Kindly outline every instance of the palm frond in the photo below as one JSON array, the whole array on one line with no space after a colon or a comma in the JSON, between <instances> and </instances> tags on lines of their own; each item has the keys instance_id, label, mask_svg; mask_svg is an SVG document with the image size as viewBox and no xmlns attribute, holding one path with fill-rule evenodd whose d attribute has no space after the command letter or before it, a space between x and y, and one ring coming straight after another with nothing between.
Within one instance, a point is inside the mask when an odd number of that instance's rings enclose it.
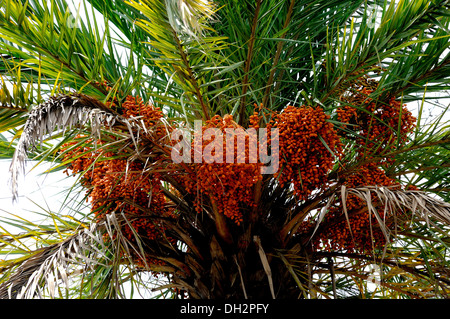
<instances>
[{"instance_id":1,"label":"palm frond","mask_svg":"<svg viewBox=\"0 0 450 319\"><path fill-rule=\"evenodd\" d=\"M386 227L385 219L395 219L404 220L408 218L412 220L416 219L426 222L427 225L431 225L436 221L448 226L450 223L450 204L423 191L411 190L407 191L399 188L398 186L392 187L369 186L354 188L348 188L342 185L339 190L332 194L321 209L317 217L317 222L310 238L310 241L320 226L334 201L339 200L343 205L342 210L348 223L348 214L346 204L347 199L349 195L354 195L363 201L367 207L370 216L373 216L374 224L380 227L387 241L391 240L392 235L390 230Z\"/></svg>"},{"instance_id":2,"label":"palm frond","mask_svg":"<svg viewBox=\"0 0 450 319\"><path fill-rule=\"evenodd\" d=\"M387 187L374 187L352 188L344 188L341 191L341 195L346 197L350 194L353 194L362 199L366 202L370 211L374 212L378 222L382 222L373 205L372 206L371 194L374 194L381 202L381 206L385 208L386 212L390 214L396 214L394 212L411 211L412 218L416 217L428 224L432 223L433 220L437 220L446 225L450 225L450 204L440 199L431 196L425 192L413 190L408 191L396 189L391 189Z\"/></svg>"},{"instance_id":3,"label":"palm frond","mask_svg":"<svg viewBox=\"0 0 450 319\"><path fill-rule=\"evenodd\" d=\"M197 33L207 29L203 21L211 16L213 10L209 2L198 1L169 1L165 2L151 1L131 1L129 5L142 12L144 17L137 20L135 24L148 34L151 48L151 62L166 73L167 79L172 79L183 89L183 96L188 107L195 114L200 114L205 119L211 118L209 103L205 95L204 82L204 72L217 66L217 54L214 52L224 45L223 37L211 36L196 37ZM195 33L191 28L192 22L197 20L201 23L196 22ZM164 99L163 95L155 95L156 98ZM180 20L177 19L179 14L183 15Z\"/></svg>"},{"instance_id":4,"label":"palm frond","mask_svg":"<svg viewBox=\"0 0 450 319\"><path fill-rule=\"evenodd\" d=\"M122 117L99 101L84 95L76 94L70 95L62 95L50 98L48 101L31 110L24 127L13 156L10 169L13 194L13 198L17 197L18 188L17 182L19 173L23 171L28 152L31 148L35 147L37 142L42 142L44 136L54 133L57 130L67 130L79 126L90 127L92 136L97 140L100 136L100 130L104 127L111 127L118 123L125 125L125 127L131 129L131 126L141 126L135 121L131 121Z\"/></svg>"},{"instance_id":5,"label":"palm frond","mask_svg":"<svg viewBox=\"0 0 450 319\"><path fill-rule=\"evenodd\" d=\"M68 294L73 285L80 285L76 279L78 276L87 277L91 272L95 274L100 268L113 269L118 267L119 263L123 263L121 259L131 255L130 250L132 246L128 243L126 238L121 234L118 217L112 212L103 222L91 223L90 227L83 227L63 240L54 244L36 250L25 259L17 261L12 260L5 262L2 273L14 271L0 286L0 299L17 298L34 298L46 295L50 298L65 296L60 294L64 291ZM88 279L84 285L89 286L88 290L95 291L95 284ZM103 241L106 233L111 238L117 238L113 241ZM97 285L101 285L101 279L97 278ZM120 296L122 292L118 291L116 295ZM123 253L119 252L123 249Z\"/></svg>"}]
</instances>

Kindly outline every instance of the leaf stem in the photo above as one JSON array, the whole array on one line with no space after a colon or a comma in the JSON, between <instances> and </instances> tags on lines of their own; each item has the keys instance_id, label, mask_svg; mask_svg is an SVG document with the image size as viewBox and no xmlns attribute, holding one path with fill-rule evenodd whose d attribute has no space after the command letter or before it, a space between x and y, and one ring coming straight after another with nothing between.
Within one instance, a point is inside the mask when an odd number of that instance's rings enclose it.
<instances>
[{"instance_id":1,"label":"leaf stem","mask_svg":"<svg viewBox=\"0 0 450 319\"><path fill-rule=\"evenodd\" d=\"M200 91L198 84L188 60L186 53L184 50L179 38L178 37L175 31L175 30L172 29L172 33L181 56L183 62L185 66L187 71L188 71L189 79L195 91L195 94L200 103L204 116L205 119L207 120L211 119L209 114L208 109L203 99L203 97Z\"/></svg>"},{"instance_id":2,"label":"leaf stem","mask_svg":"<svg viewBox=\"0 0 450 319\"><path fill-rule=\"evenodd\" d=\"M256 29L258 22L259 11L260 11L262 0L258 0L256 4L255 12L253 17L252 26L247 55L244 71L244 76L242 84L243 88L242 89L242 95L240 105L239 120L239 124L242 125L244 124L245 107L247 90L248 90L248 77L250 69L254 46L255 40Z\"/></svg>"},{"instance_id":3,"label":"leaf stem","mask_svg":"<svg viewBox=\"0 0 450 319\"><path fill-rule=\"evenodd\" d=\"M267 82L265 91L263 101L262 103L264 107L267 107L267 103L270 95L270 91L271 87L273 84L274 76L282 51L283 46L285 42L286 41L279 41L277 45L277 50L275 56L273 60L272 68L270 72L268 81ZM285 30L281 36L280 35L280 39L284 39L286 35L287 31L286 29L290 23L293 10L295 2L295 0L291 0L290 4L284 25L283 24L283 29Z\"/></svg>"}]
</instances>

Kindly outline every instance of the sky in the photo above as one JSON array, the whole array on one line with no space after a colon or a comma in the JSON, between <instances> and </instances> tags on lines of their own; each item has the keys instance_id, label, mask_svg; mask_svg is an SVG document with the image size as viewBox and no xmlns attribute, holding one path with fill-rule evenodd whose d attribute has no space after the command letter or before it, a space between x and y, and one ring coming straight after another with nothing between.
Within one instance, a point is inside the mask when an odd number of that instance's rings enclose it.
<instances>
[{"instance_id":1,"label":"sky","mask_svg":"<svg viewBox=\"0 0 450 319\"><path fill-rule=\"evenodd\" d=\"M52 165L44 164L36 166L29 162L26 167L26 174L20 178L19 185L19 197L17 201L13 203L12 196L12 192L9 184L10 178L9 168L10 164L10 160L0 160L0 217L14 214L23 218L36 221L42 219L42 217L32 212L40 212L51 211L55 213L60 212L65 215L70 211L64 212L65 208L62 205L65 198L64 193L75 183L75 178L68 178L63 172L46 173L46 171Z\"/></svg>"}]
</instances>

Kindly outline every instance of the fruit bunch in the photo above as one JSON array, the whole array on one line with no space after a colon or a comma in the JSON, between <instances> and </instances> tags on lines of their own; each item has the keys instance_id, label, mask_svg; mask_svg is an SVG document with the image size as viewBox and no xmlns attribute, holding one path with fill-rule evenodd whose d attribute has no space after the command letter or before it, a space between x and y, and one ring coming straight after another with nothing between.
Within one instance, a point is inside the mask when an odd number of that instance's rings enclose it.
<instances>
[{"instance_id":1,"label":"fruit bunch","mask_svg":"<svg viewBox=\"0 0 450 319\"><path fill-rule=\"evenodd\" d=\"M386 237L382 230L378 221L373 212L369 212L366 202L355 195L349 194L346 199L345 205L346 205L347 216L345 215L341 198L337 198L336 204L330 208L321 224L322 230L313 239L313 244L316 249L323 249L328 251L335 250L343 250L349 252L358 252L362 253L370 251L375 248L382 248L386 243ZM373 185L391 187L401 187L396 181L386 176L385 172L374 163L370 163L361 167L347 178L344 183L349 188L353 188ZM385 229L393 229L395 223L391 215L385 212L385 208L373 194L370 201L383 221ZM310 233L315 226L315 221L309 220L304 223L302 228L304 233Z\"/></svg>"},{"instance_id":2,"label":"fruit bunch","mask_svg":"<svg viewBox=\"0 0 450 319\"><path fill-rule=\"evenodd\" d=\"M342 147L338 136L332 124L328 122L329 116L325 113L321 107L302 106L300 107L288 106L276 118L275 125L279 130L279 143L280 165L281 172L279 175L279 182L281 187L293 184L295 193L299 200L306 200L313 191L322 189L327 186L328 174L335 164L335 160L341 156Z\"/></svg>"},{"instance_id":3,"label":"fruit bunch","mask_svg":"<svg viewBox=\"0 0 450 319\"><path fill-rule=\"evenodd\" d=\"M344 106L337 109L338 119L347 127L357 133L356 137L359 148L359 156L366 158L378 157L388 150L392 151L396 149L406 141L408 134L414 129L416 120L408 109L399 101L393 97L388 98L387 102L377 101L373 100L370 96L376 88L368 87L363 87L344 99ZM370 154L366 154L366 150L376 150ZM392 163L392 159L385 159L387 163ZM348 126L344 124L353 124Z\"/></svg>"},{"instance_id":4,"label":"fruit bunch","mask_svg":"<svg viewBox=\"0 0 450 319\"><path fill-rule=\"evenodd\" d=\"M336 110L337 114L338 120L343 123L350 123L351 121L356 119L357 117L357 112L355 108L351 106L345 105ZM343 126L343 128L346 128L348 126L345 124Z\"/></svg>"},{"instance_id":5,"label":"fruit bunch","mask_svg":"<svg viewBox=\"0 0 450 319\"><path fill-rule=\"evenodd\" d=\"M93 141L85 136L80 135L72 141L64 145L62 149L64 156L63 160L70 162L65 172L73 174L83 173L81 183L88 191L88 197L92 204L92 211L96 219L100 221L108 214L112 212L122 212L128 221L124 223L121 231L132 242L136 240L136 233L143 241L168 240L173 240L165 234L166 229L160 218L176 218L173 209L168 205L167 200L161 189L161 179L158 173L146 173L142 162L128 161L111 152L106 151L101 147L105 144L101 141ZM149 130L155 128L152 133L159 132L164 135L160 126L156 125L162 116L162 111L149 105L144 105L141 99L129 96L123 104L123 115L128 118L140 116ZM157 263L157 261L148 259L148 262Z\"/></svg>"},{"instance_id":6,"label":"fruit bunch","mask_svg":"<svg viewBox=\"0 0 450 319\"><path fill-rule=\"evenodd\" d=\"M203 200L207 198L211 201L212 205L216 205L218 212L229 218L238 225L244 220L244 211L248 211L255 205L253 191L254 184L262 178L260 169L262 164L258 162L257 152L250 152L251 137L245 130L234 121L231 115L220 116L216 115L204 124L201 131L195 133L192 143L192 149L201 151L204 156L206 151L215 145L211 153L215 160L209 163L203 159L200 163L190 164L192 172L184 177L183 182L188 192L196 196L195 207L198 213L202 211ZM231 129L234 147L227 148L227 128ZM209 129L216 129L217 135L205 140L205 132ZM238 141L241 137L245 142L245 149L239 148ZM192 161L195 161L195 154L192 154Z\"/></svg>"},{"instance_id":7,"label":"fruit bunch","mask_svg":"<svg viewBox=\"0 0 450 319\"><path fill-rule=\"evenodd\" d=\"M345 98L345 105L337 109L337 116L347 129L352 130L357 134L347 134L347 130L341 132L342 137L354 141L353 146L359 158L364 164L356 168L340 167L338 171L339 183L349 188L368 186L384 186L394 188L402 188L399 183L386 175L383 166L393 162L393 158L384 157L385 151L394 150L405 142L409 133L414 129L415 118L396 98L388 98L386 103L371 99L370 94L376 89L374 85L361 88ZM350 194L345 201L347 215L345 214L341 198L337 198L335 205L330 208L320 226L320 230L312 241L315 249L354 251L364 253L376 248L382 248L386 243L386 237L373 212L369 212L366 202L355 195ZM371 203L377 211L385 227L388 231L401 224L400 220L394 221L393 217L385 212L385 208L375 196L371 195ZM304 222L299 233L311 235L312 229L316 228L316 221L309 219ZM366 154L367 150L372 150L371 154Z\"/></svg>"},{"instance_id":8,"label":"fruit bunch","mask_svg":"<svg viewBox=\"0 0 450 319\"><path fill-rule=\"evenodd\" d=\"M160 125L163 113L159 107L154 107L149 104L145 104L140 97L127 96L125 100L122 104L122 108L123 116L127 118L135 118L141 120L144 124L147 129L153 129L157 130L156 135L160 135L164 133L164 126Z\"/></svg>"}]
</instances>

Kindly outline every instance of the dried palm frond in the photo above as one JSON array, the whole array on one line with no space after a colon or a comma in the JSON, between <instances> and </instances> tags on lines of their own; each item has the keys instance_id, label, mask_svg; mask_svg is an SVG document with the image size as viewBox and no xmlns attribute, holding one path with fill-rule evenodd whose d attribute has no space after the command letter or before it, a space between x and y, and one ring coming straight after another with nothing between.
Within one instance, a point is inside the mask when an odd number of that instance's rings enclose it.
<instances>
[{"instance_id":1,"label":"dried palm frond","mask_svg":"<svg viewBox=\"0 0 450 319\"><path fill-rule=\"evenodd\" d=\"M106 247L103 243L97 224L92 224L90 229L82 229L76 234L59 243L40 249L17 269L9 279L0 286L0 299L17 298L31 298L41 296L41 290L42 282L46 283L49 291L50 297L54 297L58 282L62 281L68 289L69 287L69 273L73 272L73 267L84 263L85 267L94 263L99 263L107 257L107 252Z\"/></svg>"},{"instance_id":2,"label":"dried palm frond","mask_svg":"<svg viewBox=\"0 0 450 319\"><path fill-rule=\"evenodd\" d=\"M123 256L130 256L133 248L135 254L140 254L139 249L132 246L122 233L120 225L123 215L118 216L113 212L100 222L91 224L90 228L84 228L61 242L40 249L34 252L33 256L29 258L13 271L11 277L0 285L0 299L43 298L45 288L50 298L56 297L61 285L68 290L70 289L70 281L77 275L103 267L113 267L118 265ZM114 240L104 240L105 233Z\"/></svg>"},{"instance_id":3,"label":"dried palm frond","mask_svg":"<svg viewBox=\"0 0 450 319\"><path fill-rule=\"evenodd\" d=\"M42 143L44 136L53 134L56 131L60 130L64 131L77 126L85 127L89 126L91 131L92 137L97 140L100 136L100 130L104 127L111 127L118 123L125 125L129 130L132 133L132 128L142 129L140 121L125 118L116 113L101 102L91 97L79 93L68 95L59 95L51 98L47 101L34 108L29 114L13 156L10 168L11 178L11 185L13 196L13 200L16 200L18 193L18 180L19 172L23 172L27 158L27 154L31 147L35 147L38 141ZM134 137L131 133L133 141Z\"/></svg>"},{"instance_id":4,"label":"dried palm frond","mask_svg":"<svg viewBox=\"0 0 450 319\"><path fill-rule=\"evenodd\" d=\"M432 222L432 219L437 220L447 225L450 225L450 204L437 198L430 196L427 192L416 190L404 190L386 187L366 186L367 187L353 188L343 188L341 191L341 196L345 197L349 194L355 195L366 202L370 211L375 213L375 216L380 220L375 208L372 204L371 198L371 194L376 195L376 198L381 201L382 206L384 207L385 213L393 214L397 211L403 211L407 210L411 212L412 217L416 216L422 220L426 221L429 226Z\"/></svg>"},{"instance_id":5,"label":"dried palm frond","mask_svg":"<svg viewBox=\"0 0 450 319\"><path fill-rule=\"evenodd\" d=\"M311 236L312 238L327 213L331 203L338 199L337 195L340 195L344 213L347 223L350 228L348 211L346 205L346 200L349 194L354 195L366 203L369 214L374 217L385 237L389 241L390 235L390 231L386 226L385 219L389 217L398 218L404 218L408 216L411 220L415 217L426 222L427 226L434 225L434 221L438 221L446 225L450 225L450 204L437 198L431 196L426 192L418 190L405 190L398 188L387 187L369 186L354 188L347 188L343 185L340 190L331 195L325 207L323 207L317 219L317 223L314 231ZM401 214L408 211L408 214L402 217ZM383 215L378 211L383 208ZM373 201L377 201L376 205Z\"/></svg>"}]
</instances>

